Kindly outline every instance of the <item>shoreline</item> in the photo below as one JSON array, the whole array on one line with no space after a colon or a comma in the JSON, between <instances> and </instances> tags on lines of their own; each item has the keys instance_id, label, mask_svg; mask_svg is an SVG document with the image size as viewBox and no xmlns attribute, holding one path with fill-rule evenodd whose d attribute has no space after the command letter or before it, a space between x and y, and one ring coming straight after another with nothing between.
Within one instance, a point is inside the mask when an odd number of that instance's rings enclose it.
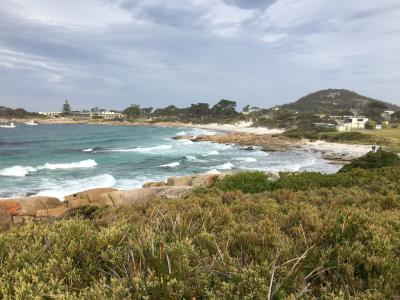
<instances>
[{"instance_id":1,"label":"shoreline","mask_svg":"<svg viewBox=\"0 0 400 300\"><path fill-rule=\"evenodd\" d=\"M218 133L214 135L200 135L195 137L185 136L176 136L175 139L187 139L196 142L207 141L222 144L231 144L240 145L248 147L261 147L263 151L281 151L296 150L307 151L317 153L324 159L335 165L344 165L353 159L363 155L370 151L370 145L339 144L322 141L296 140L278 135L276 130L272 130L265 128L259 128L244 126L209 124L190 124L178 122L159 122L155 123L141 122L123 122L104 122L98 123L96 122L84 123L66 119L68 120L59 120L47 122L41 122L38 124L71 125L75 124L113 126L143 126L166 127L177 128L200 129L213 130L225 133L222 134ZM11 199L20 197L4 198L5 199ZM29 197L42 196L40 194ZM26 120L18 120L22 123Z\"/></svg>"},{"instance_id":2,"label":"shoreline","mask_svg":"<svg viewBox=\"0 0 400 300\"><path fill-rule=\"evenodd\" d=\"M89 120L85 120L79 121L68 118L58 118L56 119L35 119L39 124L48 125L88 125L111 126L141 126L160 127L183 128L193 128L213 130L224 132L250 133L253 134L279 134L285 131L281 129L271 129L264 127L252 127L252 122L241 122L234 124L216 124L218 123L203 124L185 123L176 121L172 122L161 121L157 122L137 121L138 122L104 120L100 122ZM23 125L26 122L31 121L31 119L12 119L10 120L0 119L0 123L5 122L12 122Z\"/></svg>"}]
</instances>

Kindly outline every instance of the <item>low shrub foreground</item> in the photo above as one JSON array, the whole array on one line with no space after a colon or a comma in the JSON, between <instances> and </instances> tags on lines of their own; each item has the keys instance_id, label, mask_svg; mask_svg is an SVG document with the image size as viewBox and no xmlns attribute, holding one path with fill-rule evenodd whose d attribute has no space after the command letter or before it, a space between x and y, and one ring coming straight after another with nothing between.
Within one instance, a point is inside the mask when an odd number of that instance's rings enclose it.
<instances>
[{"instance_id":1,"label":"low shrub foreground","mask_svg":"<svg viewBox=\"0 0 400 300\"><path fill-rule=\"evenodd\" d=\"M264 181L263 175L243 174L234 180L228 177L217 187L199 190L186 198L171 200L155 200L122 208L92 211L84 209L61 220L36 222L12 228L0 234L0 298L30 299L34 298L57 299L241 299L388 299L400 297L400 169L397 164L373 169L352 169L347 172L329 175L315 173L285 174L276 182Z\"/></svg>"}]
</instances>

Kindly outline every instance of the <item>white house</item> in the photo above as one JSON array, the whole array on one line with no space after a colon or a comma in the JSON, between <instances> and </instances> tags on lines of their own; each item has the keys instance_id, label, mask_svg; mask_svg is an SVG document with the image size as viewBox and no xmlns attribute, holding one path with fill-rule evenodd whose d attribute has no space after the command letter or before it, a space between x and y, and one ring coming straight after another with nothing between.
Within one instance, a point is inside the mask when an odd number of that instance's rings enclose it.
<instances>
[{"instance_id":1,"label":"white house","mask_svg":"<svg viewBox=\"0 0 400 300\"><path fill-rule=\"evenodd\" d=\"M107 111L103 111L101 112L100 112L93 114L99 117L102 117L106 119L123 118L127 117L124 114L115 112Z\"/></svg>"},{"instance_id":2,"label":"white house","mask_svg":"<svg viewBox=\"0 0 400 300\"><path fill-rule=\"evenodd\" d=\"M332 117L336 119L337 124L336 129L339 131L350 131L353 129L363 129L365 128L365 124L369 121L369 118L360 116L356 117L352 116L339 116L335 117Z\"/></svg>"},{"instance_id":3,"label":"white house","mask_svg":"<svg viewBox=\"0 0 400 300\"><path fill-rule=\"evenodd\" d=\"M390 119L391 115L394 114L394 111L386 110L388 111L384 111L381 115L382 118L386 119Z\"/></svg>"},{"instance_id":4,"label":"white house","mask_svg":"<svg viewBox=\"0 0 400 300\"><path fill-rule=\"evenodd\" d=\"M61 115L61 112L39 112L38 114L50 117L55 117Z\"/></svg>"}]
</instances>

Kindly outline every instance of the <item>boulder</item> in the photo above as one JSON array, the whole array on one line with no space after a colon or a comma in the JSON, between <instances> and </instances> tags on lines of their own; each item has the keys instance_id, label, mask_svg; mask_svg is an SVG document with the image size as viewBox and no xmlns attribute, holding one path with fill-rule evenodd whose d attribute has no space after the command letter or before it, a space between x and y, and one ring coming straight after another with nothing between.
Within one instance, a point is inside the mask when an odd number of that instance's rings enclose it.
<instances>
[{"instance_id":1,"label":"boulder","mask_svg":"<svg viewBox=\"0 0 400 300\"><path fill-rule=\"evenodd\" d=\"M213 185L218 179L220 174L199 174L201 175L197 175L193 180L192 179L191 186L196 187L209 187Z\"/></svg>"},{"instance_id":2,"label":"boulder","mask_svg":"<svg viewBox=\"0 0 400 300\"><path fill-rule=\"evenodd\" d=\"M77 194L70 195L65 197L65 201L69 202L78 199L86 199L90 202L95 202L97 198L102 195L102 194L112 192L117 190L113 188L95 188L97 189L92 189L76 193Z\"/></svg>"},{"instance_id":3,"label":"boulder","mask_svg":"<svg viewBox=\"0 0 400 300\"><path fill-rule=\"evenodd\" d=\"M0 200L0 208L7 211L11 216L36 216L36 212L39 210L54 208L61 205L61 202L56 198L50 197L39 196L35 197L28 197Z\"/></svg>"},{"instance_id":4,"label":"boulder","mask_svg":"<svg viewBox=\"0 0 400 300\"><path fill-rule=\"evenodd\" d=\"M3 228L11 224L12 222L12 215L6 210L2 208L0 208L0 228Z\"/></svg>"},{"instance_id":5,"label":"boulder","mask_svg":"<svg viewBox=\"0 0 400 300\"><path fill-rule=\"evenodd\" d=\"M191 175L188 175L184 176L179 176L169 177L167 180L167 185L170 186L191 186L193 179L197 176Z\"/></svg>"},{"instance_id":6,"label":"boulder","mask_svg":"<svg viewBox=\"0 0 400 300\"><path fill-rule=\"evenodd\" d=\"M186 140L191 140L195 138L191 135L178 135L180 136L176 136L171 139L177 140L181 140L185 139Z\"/></svg>"},{"instance_id":7,"label":"boulder","mask_svg":"<svg viewBox=\"0 0 400 300\"><path fill-rule=\"evenodd\" d=\"M181 197L188 194L192 188L187 186L174 187L168 186L164 186L160 187L156 187L136 189L124 191L118 191L112 192L106 195L102 195L101 197L108 197L113 203L115 207L127 205L138 202L145 202L153 198L158 197L168 199Z\"/></svg>"},{"instance_id":8,"label":"boulder","mask_svg":"<svg viewBox=\"0 0 400 300\"><path fill-rule=\"evenodd\" d=\"M61 205L61 201L56 198L50 197L30 197L26 198L21 198L20 202L21 206L21 208L19 212L18 211L18 215L23 216L31 216L35 217L38 210L49 209L54 208Z\"/></svg>"},{"instance_id":9,"label":"boulder","mask_svg":"<svg viewBox=\"0 0 400 300\"><path fill-rule=\"evenodd\" d=\"M3 199L5 200L0 200L0 209L3 210L12 216L17 215L19 210L21 209L21 206L19 202L13 199Z\"/></svg>"},{"instance_id":10,"label":"boulder","mask_svg":"<svg viewBox=\"0 0 400 300\"><path fill-rule=\"evenodd\" d=\"M62 205L55 208L48 209L42 210L38 210L36 214L37 219L38 218L55 217L61 217L66 212L70 210L71 209L64 205Z\"/></svg>"},{"instance_id":11,"label":"boulder","mask_svg":"<svg viewBox=\"0 0 400 300\"><path fill-rule=\"evenodd\" d=\"M156 187L165 186L168 184L165 182L147 182L149 183L145 183L143 186L143 188Z\"/></svg>"},{"instance_id":12,"label":"boulder","mask_svg":"<svg viewBox=\"0 0 400 300\"><path fill-rule=\"evenodd\" d=\"M118 191L113 188L98 188L96 189L92 189L84 191L71 195L65 197L65 200L69 209L84 206L90 205L107 206L113 206L113 203L106 195L111 192Z\"/></svg>"},{"instance_id":13,"label":"boulder","mask_svg":"<svg viewBox=\"0 0 400 300\"><path fill-rule=\"evenodd\" d=\"M86 198L77 198L79 199L75 199L67 201L67 203L66 203L68 208L71 209L78 207L90 205L92 203Z\"/></svg>"}]
</instances>

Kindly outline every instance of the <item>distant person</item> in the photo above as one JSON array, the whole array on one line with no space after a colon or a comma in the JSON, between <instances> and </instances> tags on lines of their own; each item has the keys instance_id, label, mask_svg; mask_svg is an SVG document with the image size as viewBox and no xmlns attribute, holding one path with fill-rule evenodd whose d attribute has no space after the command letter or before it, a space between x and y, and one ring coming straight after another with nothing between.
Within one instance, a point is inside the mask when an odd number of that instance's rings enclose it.
<instances>
[{"instance_id":1,"label":"distant person","mask_svg":"<svg viewBox=\"0 0 400 300\"><path fill-rule=\"evenodd\" d=\"M376 146L374 143L372 146L372 152L376 152Z\"/></svg>"}]
</instances>

